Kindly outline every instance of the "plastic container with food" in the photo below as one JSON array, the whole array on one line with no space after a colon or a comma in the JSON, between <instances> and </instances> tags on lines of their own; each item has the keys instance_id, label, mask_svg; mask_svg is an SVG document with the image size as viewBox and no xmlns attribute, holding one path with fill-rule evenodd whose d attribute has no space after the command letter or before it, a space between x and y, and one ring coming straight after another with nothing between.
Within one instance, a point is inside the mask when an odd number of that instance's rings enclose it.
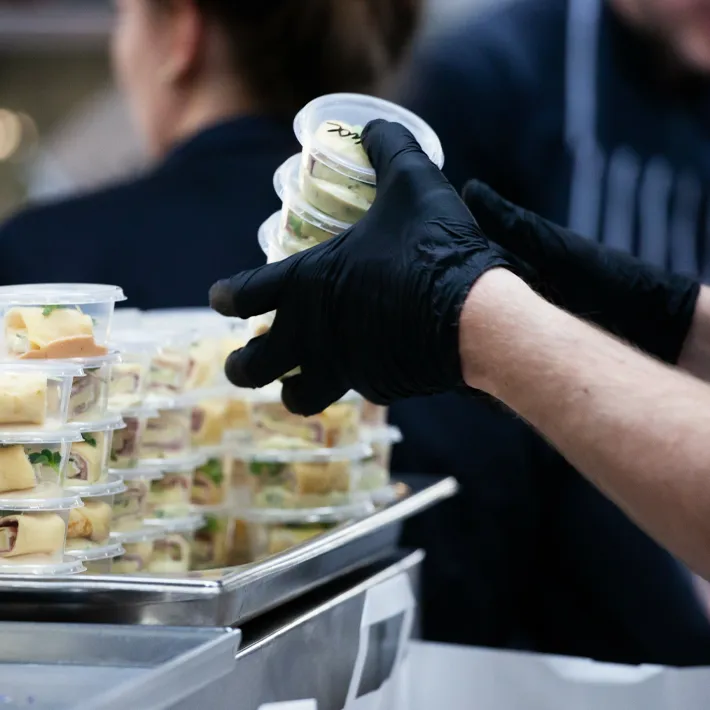
<instances>
[{"instance_id":1,"label":"plastic container with food","mask_svg":"<svg viewBox=\"0 0 710 710\"><path fill-rule=\"evenodd\" d=\"M202 466L207 460L207 455L197 453L183 458L171 461L165 461L160 470L164 473L162 478L152 481L149 496L149 516L155 518L176 518L188 516L191 509L191 497L195 472L198 466Z\"/></svg>"},{"instance_id":2,"label":"plastic container with food","mask_svg":"<svg viewBox=\"0 0 710 710\"><path fill-rule=\"evenodd\" d=\"M82 507L71 509L69 518L67 536L67 551L75 552L103 547L108 543L112 527L113 508L115 497L125 492L126 488L124 482L119 476L113 474L108 477L107 482L93 485L89 485L73 488L71 492L79 495L83 503Z\"/></svg>"},{"instance_id":3,"label":"plastic container with food","mask_svg":"<svg viewBox=\"0 0 710 710\"><path fill-rule=\"evenodd\" d=\"M142 404L146 394L151 363L159 350L158 343L153 335L148 332L124 331L119 333L113 338L111 344L121 353L121 362L113 366L109 384L109 408L118 411L137 407Z\"/></svg>"},{"instance_id":4,"label":"plastic container with food","mask_svg":"<svg viewBox=\"0 0 710 710\"><path fill-rule=\"evenodd\" d=\"M274 176L274 187L283 204L278 223L267 220L262 227L272 235L277 236L277 240L269 239L279 243L287 256L319 244L347 230L364 214L366 209L349 211L343 209L339 214L351 216L340 217L319 208L318 203L313 203L303 189L303 182L298 178L302 162L299 154L290 158L277 169Z\"/></svg>"},{"instance_id":5,"label":"plastic container with food","mask_svg":"<svg viewBox=\"0 0 710 710\"><path fill-rule=\"evenodd\" d=\"M148 419L140 448L140 458L143 466L147 461L153 465L159 465L164 460L183 457L189 453L191 448L193 405L186 405L177 400L167 408L160 409L157 416Z\"/></svg>"},{"instance_id":6,"label":"plastic container with food","mask_svg":"<svg viewBox=\"0 0 710 710\"><path fill-rule=\"evenodd\" d=\"M389 411L389 407L374 404L366 400L363 400L362 411L362 426L369 428L387 428Z\"/></svg>"},{"instance_id":7,"label":"plastic container with food","mask_svg":"<svg viewBox=\"0 0 710 710\"><path fill-rule=\"evenodd\" d=\"M111 443L115 432L122 429L124 425L122 418L118 415L112 414L107 417L98 421L76 423L72 425L81 435L82 441L72 444L66 471L65 484L69 487L90 485L105 482L108 478Z\"/></svg>"},{"instance_id":8,"label":"plastic container with food","mask_svg":"<svg viewBox=\"0 0 710 710\"><path fill-rule=\"evenodd\" d=\"M109 540L102 544L84 545L82 540L67 540L66 556L83 562L87 573L92 574L106 574L111 573L113 560L123 555L125 551L122 545L112 540Z\"/></svg>"},{"instance_id":9,"label":"plastic container with food","mask_svg":"<svg viewBox=\"0 0 710 710\"><path fill-rule=\"evenodd\" d=\"M191 500L192 504L209 506L224 505L228 501L231 487L229 478L232 468L232 457L229 451L229 447L217 447L210 449L202 449L201 453L206 454L206 460L196 467L192 483Z\"/></svg>"},{"instance_id":10,"label":"plastic container with food","mask_svg":"<svg viewBox=\"0 0 710 710\"><path fill-rule=\"evenodd\" d=\"M126 490L115 497L113 504L112 531L131 531L141 528L148 515L148 499L152 483L162 478L163 472L153 467L138 468L113 471L122 477Z\"/></svg>"},{"instance_id":11,"label":"plastic container with food","mask_svg":"<svg viewBox=\"0 0 710 710\"><path fill-rule=\"evenodd\" d=\"M112 539L123 546L124 554L113 561L112 574L135 574L146 573L154 550L155 542L164 535L162 530L154 526L145 526L137 530L112 533Z\"/></svg>"},{"instance_id":12,"label":"plastic container with food","mask_svg":"<svg viewBox=\"0 0 710 710\"><path fill-rule=\"evenodd\" d=\"M104 356L109 352L107 348L115 304L126 299L123 291L117 286L93 284L28 284L24 285L0 287L0 316L3 322L3 332L0 350L4 356L22 359L60 359Z\"/></svg>"},{"instance_id":13,"label":"plastic container with food","mask_svg":"<svg viewBox=\"0 0 710 710\"><path fill-rule=\"evenodd\" d=\"M191 553L196 531L205 525L202 516L195 515L186 518L172 519L156 519L148 522L161 530L161 536L155 542L152 556L148 567L148 571L155 574L183 574L189 571L191 567Z\"/></svg>"},{"instance_id":14,"label":"plastic container with food","mask_svg":"<svg viewBox=\"0 0 710 710\"><path fill-rule=\"evenodd\" d=\"M251 492L251 506L260 509L318 509L324 514L324 510L357 504L370 499L360 491L361 461L370 455L371 448L363 443L338 449L290 450L254 450L242 456L248 468L250 479L248 484Z\"/></svg>"},{"instance_id":15,"label":"plastic container with food","mask_svg":"<svg viewBox=\"0 0 710 710\"><path fill-rule=\"evenodd\" d=\"M271 523L249 522L246 525L246 537L248 541L249 559L255 561L284 552L330 530L338 524L337 522L319 523Z\"/></svg>"},{"instance_id":16,"label":"plastic container with food","mask_svg":"<svg viewBox=\"0 0 710 710\"><path fill-rule=\"evenodd\" d=\"M180 401L186 405L192 407L191 422L191 446L196 447L212 447L222 445L227 430L230 399L237 389L230 385L223 385L214 388L196 390L180 397Z\"/></svg>"},{"instance_id":17,"label":"plastic container with food","mask_svg":"<svg viewBox=\"0 0 710 710\"><path fill-rule=\"evenodd\" d=\"M362 130L372 120L383 119L400 123L410 130L419 143L422 149L439 168L443 167L444 158L440 140L428 124L411 112L393 103L367 95L342 93L322 96L310 102L297 115L294 121L294 131L303 147L299 181L305 198L323 212L345 222L355 222L363 216L376 197L376 175L362 144Z\"/></svg>"},{"instance_id":18,"label":"plastic container with food","mask_svg":"<svg viewBox=\"0 0 710 710\"><path fill-rule=\"evenodd\" d=\"M191 569L198 570L221 568L229 565L230 547L233 540L235 519L229 508L222 506L196 506L194 511L203 517L205 523L196 531L192 544L192 558Z\"/></svg>"},{"instance_id":19,"label":"plastic container with food","mask_svg":"<svg viewBox=\"0 0 710 710\"><path fill-rule=\"evenodd\" d=\"M390 469L392 446L402 441L401 431L395 427L379 427L371 428L365 427L363 431L363 441L367 442L372 447L372 455L363 461L360 483L361 489L377 496L387 496L387 489L390 484Z\"/></svg>"},{"instance_id":20,"label":"plastic container with food","mask_svg":"<svg viewBox=\"0 0 710 710\"><path fill-rule=\"evenodd\" d=\"M108 410L109 387L112 369L121 359L118 351L111 351L106 356L86 358L75 358L67 362L81 366L84 374L74 378L72 385L69 404L69 422L76 422L92 421L106 417Z\"/></svg>"},{"instance_id":21,"label":"plastic container with food","mask_svg":"<svg viewBox=\"0 0 710 710\"><path fill-rule=\"evenodd\" d=\"M281 401L279 385L271 385L254 393L251 407L252 437L255 447L269 449L306 448L328 448L348 446L357 443L360 437L362 398L354 392L349 394L317 415L310 417L302 417L289 412Z\"/></svg>"},{"instance_id":22,"label":"plastic container with food","mask_svg":"<svg viewBox=\"0 0 710 710\"><path fill-rule=\"evenodd\" d=\"M153 356L151 361L146 392L148 401L159 402L165 398L170 399L184 392L187 384L191 366L191 347L195 340L196 334L192 329L178 328L173 330L157 330L152 332L158 343L158 351Z\"/></svg>"},{"instance_id":23,"label":"plastic container with food","mask_svg":"<svg viewBox=\"0 0 710 710\"><path fill-rule=\"evenodd\" d=\"M110 448L109 460L111 469L125 469L134 468L139 465L141 447L144 435L147 428L148 420L158 416L158 411L143 407L123 410L121 414L125 427L113 432Z\"/></svg>"},{"instance_id":24,"label":"plastic container with food","mask_svg":"<svg viewBox=\"0 0 710 710\"><path fill-rule=\"evenodd\" d=\"M17 429L50 429L64 426L69 419L69 409L70 395L74 378L83 375L82 366L67 362L44 362L0 363L0 432Z\"/></svg>"},{"instance_id":25,"label":"plastic container with food","mask_svg":"<svg viewBox=\"0 0 710 710\"><path fill-rule=\"evenodd\" d=\"M23 566L42 567L62 564L65 560L65 544L69 519L71 511L83 505L78 497L69 495L60 489L48 487L46 491L35 491L23 496L19 493L7 493L0 496L0 573L24 573Z\"/></svg>"},{"instance_id":26,"label":"plastic container with food","mask_svg":"<svg viewBox=\"0 0 710 710\"><path fill-rule=\"evenodd\" d=\"M64 486L71 447L73 443L82 440L80 433L71 428L44 431L0 431L0 498L9 497L41 496L47 494L53 495Z\"/></svg>"}]
</instances>

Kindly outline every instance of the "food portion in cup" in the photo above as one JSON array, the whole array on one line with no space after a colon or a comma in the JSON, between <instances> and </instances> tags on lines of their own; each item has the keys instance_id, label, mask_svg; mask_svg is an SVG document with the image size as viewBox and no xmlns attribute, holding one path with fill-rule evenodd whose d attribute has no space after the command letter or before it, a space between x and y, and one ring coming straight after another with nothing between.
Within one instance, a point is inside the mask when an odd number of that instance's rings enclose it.
<instances>
[{"instance_id":1,"label":"food portion in cup","mask_svg":"<svg viewBox=\"0 0 710 710\"><path fill-rule=\"evenodd\" d=\"M167 461L160 467L163 474L162 478L152 481L149 497L149 515L154 518L179 518L188 516L191 509L191 495L196 468L206 462L208 456L201 454L194 454L179 460Z\"/></svg>"},{"instance_id":2,"label":"food portion in cup","mask_svg":"<svg viewBox=\"0 0 710 710\"><path fill-rule=\"evenodd\" d=\"M56 428L64 425L69 420L69 398L74 377L82 374L83 370L80 366L69 363L49 362L35 363L8 363L0 364L0 432L21 428Z\"/></svg>"},{"instance_id":3,"label":"food portion in cup","mask_svg":"<svg viewBox=\"0 0 710 710\"><path fill-rule=\"evenodd\" d=\"M316 537L332 529L338 523L247 523L249 547L251 559L255 561L279 554Z\"/></svg>"},{"instance_id":4,"label":"food portion in cup","mask_svg":"<svg viewBox=\"0 0 710 710\"><path fill-rule=\"evenodd\" d=\"M116 495L122 494L125 490L125 486L122 480L115 474L110 476L106 483L90 485L74 488L71 492L78 493L84 505L70 510L67 535L68 542L67 549L78 550L105 546L109 538L112 528L113 506Z\"/></svg>"},{"instance_id":5,"label":"food portion in cup","mask_svg":"<svg viewBox=\"0 0 710 710\"><path fill-rule=\"evenodd\" d=\"M229 550L233 537L234 519L227 508L209 507L197 507L196 511L204 517L204 524L196 531L192 544L191 556L192 556L191 568L195 570L202 570L220 568L227 566L229 559Z\"/></svg>"},{"instance_id":6,"label":"food portion in cup","mask_svg":"<svg viewBox=\"0 0 710 710\"><path fill-rule=\"evenodd\" d=\"M221 444L227 430L227 416L230 400L224 397L213 399L203 400L196 404L192 412L192 445L196 447L204 447L217 446Z\"/></svg>"},{"instance_id":7,"label":"food portion in cup","mask_svg":"<svg viewBox=\"0 0 710 710\"><path fill-rule=\"evenodd\" d=\"M191 500L192 504L212 506L223 504L227 501L230 488L229 476L232 464L230 455L220 450L207 451L209 458L195 469L191 492Z\"/></svg>"},{"instance_id":8,"label":"food portion in cup","mask_svg":"<svg viewBox=\"0 0 710 710\"><path fill-rule=\"evenodd\" d=\"M32 511L9 509L4 506L0 510L0 567L25 564L38 565L57 564L63 561L68 520L70 509Z\"/></svg>"},{"instance_id":9,"label":"food portion in cup","mask_svg":"<svg viewBox=\"0 0 710 710\"><path fill-rule=\"evenodd\" d=\"M191 566L191 553L196 531L205 524L200 515L187 518L150 521L162 530L163 536L156 540L150 562L148 567L148 571L155 574L183 574L189 571Z\"/></svg>"},{"instance_id":10,"label":"food portion in cup","mask_svg":"<svg viewBox=\"0 0 710 710\"><path fill-rule=\"evenodd\" d=\"M400 430L395 427L376 427L374 428L364 428L363 433L363 439L369 443L372 449L372 455L363 461L362 472L360 482L361 490L376 493L385 490L390 484L390 470L392 447L403 439Z\"/></svg>"},{"instance_id":11,"label":"food portion in cup","mask_svg":"<svg viewBox=\"0 0 710 710\"><path fill-rule=\"evenodd\" d=\"M148 516L148 499L152 483L162 478L162 472L152 467L143 468L115 470L124 479L125 491L115 497L113 504L112 527L113 531L132 531L143 527L145 520Z\"/></svg>"},{"instance_id":12,"label":"food portion in cup","mask_svg":"<svg viewBox=\"0 0 710 710\"><path fill-rule=\"evenodd\" d=\"M119 357L117 352L100 359L84 360L84 375L75 378L72 385L69 406L69 422L84 422L103 418L107 415L108 407L109 386L112 368Z\"/></svg>"},{"instance_id":13,"label":"food portion in cup","mask_svg":"<svg viewBox=\"0 0 710 710\"><path fill-rule=\"evenodd\" d=\"M174 397L185 391L191 366L191 356L190 351L195 338L195 333L191 330L156 331L155 336L159 343L159 348L152 358L148 377L147 390L148 397L156 399Z\"/></svg>"},{"instance_id":14,"label":"food portion in cup","mask_svg":"<svg viewBox=\"0 0 710 710\"><path fill-rule=\"evenodd\" d=\"M18 286L7 286L0 288L0 315L3 321L4 344L5 354L11 358L28 359L60 359L105 356L108 351L106 345L116 302L126 300L120 288L113 286L90 284L29 284Z\"/></svg>"},{"instance_id":15,"label":"food portion in cup","mask_svg":"<svg viewBox=\"0 0 710 710\"><path fill-rule=\"evenodd\" d=\"M147 573L151 558L153 554L155 542L163 535L162 530L153 526L146 526L137 530L114 533L111 537L123 546L124 554L113 561L112 574L136 574Z\"/></svg>"},{"instance_id":16,"label":"food portion in cup","mask_svg":"<svg viewBox=\"0 0 710 710\"><path fill-rule=\"evenodd\" d=\"M139 463L141 447L148 421L152 417L158 417L158 411L138 408L125 410L121 413L125 425L123 429L114 431L111 442L109 459L111 468L116 469L128 469L137 467Z\"/></svg>"},{"instance_id":17,"label":"food portion in cup","mask_svg":"<svg viewBox=\"0 0 710 710\"><path fill-rule=\"evenodd\" d=\"M140 458L144 460L157 460L175 458L184 456L190 451L192 430L192 406L182 406L174 409L161 409L156 417L149 418L140 448Z\"/></svg>"},{"instance_id":18,"label":"food portion in cup","mask_svg":"<svg viewBox=\"0 0 710 710\"><path fill-rule=\"evenodd\" d=\"M90 485L106 482L108 474L111 443L116 432L124 427L123 421L119 415L112 415L102 420L75 424L76 429L81 433L82 441L72 444L66 471L66 485L70 487Z\"/></svg>"}]
</instances>

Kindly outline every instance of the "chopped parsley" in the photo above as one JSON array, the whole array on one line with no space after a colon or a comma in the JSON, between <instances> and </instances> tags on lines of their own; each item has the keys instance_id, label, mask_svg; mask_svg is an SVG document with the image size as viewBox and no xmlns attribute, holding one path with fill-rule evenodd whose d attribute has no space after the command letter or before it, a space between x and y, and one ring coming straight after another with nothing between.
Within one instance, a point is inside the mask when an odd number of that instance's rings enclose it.
<instances>
[{"instance_id":1,"label":"chopped parsley","mask_svg":"<svg viewBox=\"0 0 710 710\"><path fill-rule=\"evenodd\" d=\"M257 462L252 462L250 465L250 472L257 476L263 476L271 478L277 477L281 475L286 465L281 463Z\"/></svg>"},{"instance_id":2,"label":"chopped parsley","mask_svg":"<svg viewBox=\"0 0 710 710\"><path fill-rule=\"evenodd\" d=\"M91 446L95 448L97 447L97 441L95 437L90 433L82 433L81 437L82 435L83 440Z\"/></svg>"},{"instance_id":3,"label":"chopped parsley","mask_svg":"<svg viewBox=\"0 0 710 710\"><path fill-rule=\"evenodd\" d=\"M222 464L219 459L211 459L197 470L212 480L216 485L220 485L224 479L224 474Z\"/></svg>"},{"instance_id":4,"label":"chopped parsley","mask_svg":"<svg viewBox=\"0 0 710 710\"><path fill-rule=\"evenodd\" d=\"M29 462L34 465L47 465L58 473L59 473L61 462L61 456L60 452L53 452L47 449L43 449L41 452L29 453Z\"/></svg>"}]
</instances>

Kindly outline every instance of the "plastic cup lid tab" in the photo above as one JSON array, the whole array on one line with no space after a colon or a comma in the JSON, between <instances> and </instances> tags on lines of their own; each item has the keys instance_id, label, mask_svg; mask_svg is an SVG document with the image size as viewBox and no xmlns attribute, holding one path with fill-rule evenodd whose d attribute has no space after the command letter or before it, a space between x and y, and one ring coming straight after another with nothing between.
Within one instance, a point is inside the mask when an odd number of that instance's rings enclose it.
<instances>
[{"instance_id":1,"label":"plastic cup lid tab","mask_svg":"<svg viewBox=\"0 0 710 710\"><path fill-rule=\"evenodd\" d=\"M54 305L77 305L119 302L126 300L123 290L117 286L100 284L59 283L55 284L28 284L0 287L0 305L31 305L47 303Z\"/></svg>"}]
</instances>

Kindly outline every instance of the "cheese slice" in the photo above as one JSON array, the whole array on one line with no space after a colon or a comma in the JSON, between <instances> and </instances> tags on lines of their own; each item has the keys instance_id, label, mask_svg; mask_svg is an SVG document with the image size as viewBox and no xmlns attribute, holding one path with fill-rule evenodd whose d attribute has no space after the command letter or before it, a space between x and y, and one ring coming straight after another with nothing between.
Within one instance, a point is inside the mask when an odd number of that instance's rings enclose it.
<instances>
[{"instance_id":1,"label":"cheese slice","mask_svg":"<svg viewBox=\"0 0 710 710\"><path fill-rule=\"evenodd\" d=\"M35 470L28 458L22 445L0 447L0 492L4 493L34 488L37 484Z\"/></svg>"},{"instance_id":2,"label":"cheese slice","mask_svg":"<svg viewBox=\"0 0 710 710\"><path fill-rule=\"evenodd\" d=\"M90 484L95 483L102 479L102 446L97 442L97 446L93 446L87 442L78 442L72 444L68 463L67 474L67 478L75 480L85 481Z\"/></svg>"},{"instance_id":3,"label":"cheese slice","mask_svg":"<svg viewBox=\"0 0 710 710\"><path fill-rule=\"evenodd\" d=\"M29 373L24 374L16 373L0 374L0 424L35 424L40 425L44 423L47 406L47 394L48 390L47 379L46 375Z\"/></svg>"},{"instance_id":4,"label":"cheese slice","mask_svg":"<svg viewBox=\"0 0 710 710\"><path fill-rule=\"evenodd\" d=\"M82 508L71 509L70 513L67 537L72 539L81 538L88 539L94 542L104 542L109 536L112 517L112 507L103 501L85 500Z\"/></svg>"},{"instance_id":5,"label":"cheese slice","mask_svg":"<svg viewBox=\"0 0 710 710\"><path fill-rule=\"evenodd\" d=\"M0 557L8 558L32 554L43 554L52 555L60 552L64 543L65 529L64 522L59 515L52 513L34 513L30 514L7 516L0 519Z\"/></svg>"}]
</instances>

